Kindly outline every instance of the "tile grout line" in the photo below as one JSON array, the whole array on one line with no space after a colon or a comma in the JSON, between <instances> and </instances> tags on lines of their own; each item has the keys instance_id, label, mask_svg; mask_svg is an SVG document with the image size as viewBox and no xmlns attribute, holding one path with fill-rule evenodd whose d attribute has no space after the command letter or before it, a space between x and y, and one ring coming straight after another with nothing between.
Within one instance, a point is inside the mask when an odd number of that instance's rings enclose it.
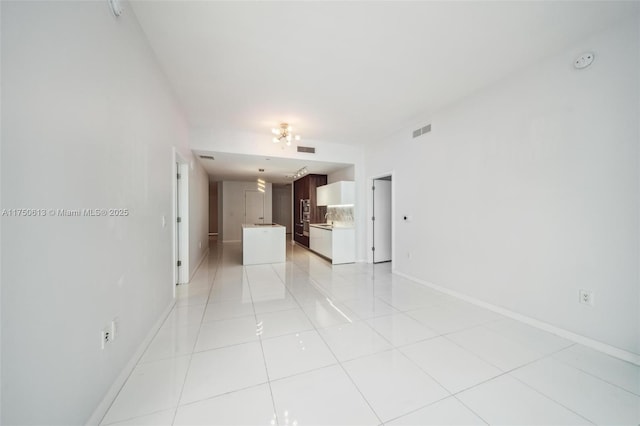
<instances>
[{"instance_id":1,"label":"tile grout line","mask_svg":"<svg viewBox=\"0 0 640 426\"><path fill-rule=\"evenodd\" d=\"M453 397L486 424L490 424L474 410L458 398L459 394L489 382L506 375L512 377L509 373L515 370L522 368L558 353L567 348L562 348L549 354L547 354L530 362L506 371L484 359L477 354L462 346L456 342L446 337L448 335L456 332L447 333L436 336L405 345L400 346L396 346L391 342L395 349L401 353L413 364L431 378L450 394L448 397L443 398L421 407L401 415L391 420L395 420L435 404L448 398ZM484 362L498 369L501 373L497 375L456 392L451 392L435 378L414 361L405 354L400 348L434 339L441 337L457 346L465 352ZM558 402L536 390L539 393L551 400L568 409ZM480 327L483 325L471 326L464 330ZM590 420L570 410L581 417L590 422Z\"/></svg>"},{"instance_id":2,"label":"tile grout line","mask_svg":"<svg viewBox=\"0 0 640 426\"><path fill-rule=\"evenodd\" d=\"M453 392L449 391L446 387L414 361L405 354L400 348L426 341L434 339L438 337L445 337L441 334L437 334L429 338L423 339L416 342L411 342L404 345L397 345L380 333L368 323L368 320L362 319L361 321L384 340L390 344L392 348L385 350L376 352L344 361L346 362L367 357L394 350L398 352L413 365L430 378L449 394L449 395L432 402L426 405L417 408L387 421L387 423L425 408L452 397L459 401ZM433 332L438 333L437 331L432 329L406 313L408 311L399 311L398 314L403 315L411 320ZM487 424L490 424L474 411L470 410L473 413L480 419ZM384 303L397 310L392 304L380 299ZM369 320L373 320L376 318L385 317L384 316L370 318ZM426 308L417 308L421 310ZM460 401L465 407L467 406ZM374 294L373 298L377 298ZM476 357L477 359L477 355L473 354ZM488 380L494 379L494 377ZM469 350L463 349L467 351Z\"/></svg>"},{"instance_id":3,"label":"tile grout line","mask_svg":"<svg viewBox=\"0 0 640 426\"><path fill-rule=\"evenodd\" d=\"M129 380L134 371L141 365L141 361L149 348L159 333L162 328L167 322L169 315L176 310L177 304L176 306L175 302L173 307L154 335L145 349L142 353L140 357L136 362L136 364L126 379L101 419L99 425L103 425L104 420L116 401L122 390ZM167 359L171 359L172 357L168 358L164 358L156 361L163 361ZM124 420L129 420L137 418L142 416L137 416ZM191 357L191 353L187 355ZM166 411L164 410L160 410L156 412L162 411ZM210 256L211 252L210 253L206 256ZM175 417L175 411L174 413L174 419ZM186 354L182 356L187 356ZM150 414L157 413L155 412ZM148 414L144 414L144 416ZM176 410L177 412L177 405ZM195 348L195 342L194 345ZM173 419L172 422L173 425Z\"/></svg>"},{"instance_id":4,"label":"tile grout line","mask_svg":"<svg viewBox=\"0 0 640 426\"><path fill-rule=\"evenodd\" d=\"M591 424L596 425L597 423L563 404L530 385L517 377L513 376L509 374L509 376L527 387L543 397L562 407L580 417L584 419ZM523 367L518 367L521 368Z\"/></svg>"},{"instance_id":5,"label":"tile grout line","mask_svg":"<svg viewBox=\"0 0 640 426\"><path fill-rule=\"evenodd\" d=\"M384 423L378 414L364 395L353 379L346 370L339 358L336 355L333 350L327 342L323 335L320 333L320 329L315 324L304 309L301 309L304 314L307 318L316 333L323 342L336 361L345 374L349 379L357 390L372 412L380 422L379 425ZM309 280L319 286L319 283L313 278L307 272L303 271L309 278ZM322 295L326 297L325 293L321 291ZM296 301L302 306L302 304L296 299ZM299 374L309 373L307 371ZM324 366L322 368L326 368L329 366ZM336 365L335 363L330 366Z\"/></svg>"},{"instance_id":6,"label":"tile grout line","mask_svg":"<svg viewBox=\"0 0 640 426\"><path fill-rule=\"evenodd\" d=\"M549 354L545 354L529 363L522 365L510 370L505 371L497 366L481 357L475 353L446 337L447 335L468 330L475 328L482 327L487 324L500 320L500 318L480 322L476 324L465 327L459 330L455 330L448 333L440 333L434 330L433 331L437 333L435 336L415 342L408 343L407 345L396 345L368 324L367 319L360 318L360 321L365 323L373 332L377 334L390 344L393 348L386 350L387 351L396 350L402 354L410 363L416 366L424 373L445 390L449 393L449 396L438 400L417 409L401 415L398 418L434 404L448 398L453 397L481 420L486 423L485 419L461 401L457 396L459 394L463 392L495 379L509 374L510 372L528 365L550 356L565 349L565 347ZM424 341L427 341L438 337L442 337L459 347L464 351L470 354L479 360L483 361L497 368L502 373L486 380L454 393L449 391L437 380L408 357L400 348L406 346ZM406 313L414 309L410 309L405 311L399 311L408 317L424 327L426 325ZM338 359L333 352L324 338L319 332L318 327L312 322L313 326L336 359ZM364 398L364 396L349 374L342 365L343 361L338 360L338 364L342 367L345 372ZM384 351L380 351L373 354L364 355L353 359L358 359L384 352ZM548 399L568 409L561 404L536 390L539 393ZM392 304L382 299L379 300L397 310ZM428 306L416 309L427 309L430 307ZM574 412L576 414L588 421L589 420ZM318 282L311 277L310 277L311 281ZM328 291L323 286L323 290ZM353 361L351 359L344 362ZM373 411L374 408L369 405ZM357 299L349 299L351 300L358 300ZM501 336L506 338L506 337L499 334Z\"/></svg>"},{"instance_id":7,"label":"tile grout line","mask_svg":"<svg viewBox=\"0 0 640 426\"><path fill-rule=\"evenodd\" d=\"M195 353L195 348L200 337L204 316L206 312L212 289L214 284L215 278L218 272L217 266L210 284L210 288L207 297L207 303L205 303L205 308L202 313L200 320L198 332L198 336L194 342L192 350L189 356L189 361L187 365L185 376L181 387L171 424L173 426L175 422L177 416L177 412L181 402L188 375L189 373L193 357ZM219 250L216 250L219 258L220 255ZM211 254L211 249L208 253Z\"/></svg>"},{"instance_id":8,"label":"tile grout line","mask_svg":"<svg viewBox=\"0 0 640 426\"><path fill-rule=\"evenodd\" d=\"M341 361L335 354L320 332L320 329L312 322L316 332L320 337L331 352L345 373L349 378L381 423L379 424L385 424L378 415L350 375L346 370L342 363L360 359L386 352L395 351L399 352L404 357L413 365L417 367L450 395L423 406L403 414L389 421L399 418L448 398L455 396L437 380L424 370L399 349L399 347L380 333L367 322L378 318L397 314L405 316L416 323L432 331L435 331L426 326L416 319L402 311L397 311L399 312L366 319L361 317L358 322L362 322L374 333L380 337L390 345L390 348L350 359ZM391 304L381 299L380 300L384 303L394 309L398 309ZM436 335L419 341L426 341L442 335ZM414 344L418 342L411 342L406 345ZM316 282L310 275L310 280ZM324 329L334 327L334 326L321 328ZM374 294L374 298L379 299ZM485 420L478 416L483 421ZM334 325L339 326L340 324Z\"/></svg>"},{"instance_id":9,"label":"tile grout line","mask_svg":"<svg viewBox=\"0 0 640 426\"><path fill-rule=\"evenodd\" d=\"M467 406L458 396L462 393L470 390L494 380L501 377L507 376L520 382L545 398L575 414L592 424L595 424L591 420L569 408L547 395L534 388L516 377L511 375L513 371L524 368L541 360L550 357L555 354L562 351L567 348L563 348L548 354L543 356L543 357L533 360L522 365L508 370L504 370L490 363L482 358L478 358L501 370L501 374L482 381L476 384L451 394L455 398L466 407L484 421L487 422L470 407ZM467 352L469 352L469 350L459 345L457 345ZM456 343L452 341L452 343Z\"/></svg>"},{"instance_id":10,"label":"tile grout line","mask_svg":"<svg viewBox=\"0 0 640 426\"><path fill-rule=\"evenodd\" d=\"M182 404L177 407L179 408L186 407L206 401L216 399L220 397L247 390L255 388L268 384L268 381L262 382L247 386L241 388L228 391L218 394L199 399ZM108 424L103 426L109 426Z\"/></svg>"},{"instance_id":11,"label":"tile grout line","mask_svg":"<svg viewBox=\"0 0 640 426\"><path fill-rule=\"evenodd\" d=\"M586 374L591 377L615 387L640 399L640 390L636 393L608 380L593 373L577 366L569 363L563 360L553 357L553 360L558 362L565 366L570 367ZM570 348L575 347L580 345L578 343L574 343L569 346L555 352L550 355L556 355L561 352ZM640 378L640 368L635 366L638 370L638 375ZM627 362L623 360L619 361ZM633 364L629 363L630 364L633 366Z\"/></svg>"},{"instance_id":12,"label":"tile grout line","mask_svg":"<svg viewBox=\"0 0 640 426\"><path fill-rule=\"evenodd\" d=\"M368 400L364 395L351 376L338 358L333 351L325 339L319 331L318 327L313 322L309 316L306 311L302 310L302 311L309 321L317 334L331 353L336 360L338 364L342 370L349 379L368 406L379 422L379 424L384 424L384 423L378 414L373 408L371 404ZM309 276L312 281L313 279Z\"/></svg>"},{"instance_id":13,"label":"tile grout line","mask_svg":"<svg viewBox=\"0 0 640 426\"><path fill-rule=\"evenodd\" d=\"M457 394L453 395L452 396L452 397L476 416L487 425L488 425L492 424L485 419L484 419L480 414L470 407L459 398L458 398Z\"/></svg>"},{"instance_id":14,"label":"tile grout line","mask_svg":"<svg viewBox=\"0 0 640 426\"><path fill-rule=\"evenodd\" d=\"M267 378L267 382L269 389L272 404L273 412L273 422L277 425L279 425L278 415L272 388L264 350L261 332L258 336L258 340L260 345L265 370L265 374ZM243 270L246 275L247 283L252 304L252 308L254 312L254 320L256 323L256 328L258 324L258 318L255 309L255 303L254 303L251 285L247 270L247 268L243 266ZM270 423L273 425L274 423Z\"/></svg>"},{"instance_id":15,"label":"tile grout line","mask_svg":"<svg viewBox=\"0 0 640 426\"><path fill-rule=\"evenodd\" d=\"M510 373L514 371L531 365L547 357L546 355L541 358L536 359L528 362L524 364L513 368L508 370L504 370L499 367L494 365L480 357L476 354L450 340L451 343L455 344L465 351L473 355L477 358L483 361L499 370L500 370L500 374L490 378L477 383L454 393L452 393L452 396L456 396L462 393L489 382L503 376L509 375L511 378ZM548 357L552 355L557 352L554 352L548 355Z\"/></svg>"},{"instance_id":16,"label":"tile grout line","mask_svg":"<svg viewBox=\"0 0 640 426\"><path fill-rule=\"evenodd\" d=\"M577 343L574 343L568 347L562 348L552 352L542 357L524 365L515 368L508 371L507 374L514 379L531 389L537 393L563 407L573 413L593 424L597 424L595 421L588 418L584 415L574 410L548 395L537 389L525 381L515 376L510 374L515 371L526 367L541 361L545 359L549 359L556 360L553 356L571 347L577 346ZM595 376L591 376L599 380L606 383L609 383ZM568 365L568 367L573 368L576 370L581 371L580 369ZM636 396L632 392L631 395ZM561 362L564 366L565 364Z\"/></svg>"}]
</instances>

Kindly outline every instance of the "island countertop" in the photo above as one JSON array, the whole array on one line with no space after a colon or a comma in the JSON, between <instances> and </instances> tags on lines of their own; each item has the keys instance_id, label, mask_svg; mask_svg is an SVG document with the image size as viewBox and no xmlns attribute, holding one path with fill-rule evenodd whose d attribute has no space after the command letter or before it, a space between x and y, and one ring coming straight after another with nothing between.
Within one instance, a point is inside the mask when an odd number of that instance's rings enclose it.
<instances>
[{"instance_id":1,"label":"island countertop","mask_svg":"<svg viewBox=\"0 0 640 426\"><path fill-rule=\"evenodd\" d=\"M267 228L284 227L284 226L279 224L273 223L269 223L265 224L242 224L242 228Z\"/></svg>"}]
</instances>

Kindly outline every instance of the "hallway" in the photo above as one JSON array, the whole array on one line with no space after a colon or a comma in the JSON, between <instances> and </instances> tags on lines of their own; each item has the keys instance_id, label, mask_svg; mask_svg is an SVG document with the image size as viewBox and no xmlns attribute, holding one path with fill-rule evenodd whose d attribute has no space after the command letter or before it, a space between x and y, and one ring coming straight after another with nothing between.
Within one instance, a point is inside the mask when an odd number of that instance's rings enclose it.
<instances>
[{"instance_id":1,"label":"hallway","mask_svg":"<svg viewBox=\"0 0 640 426\"><path fill-rule=\"evenodd\" d=\"M192 283L178 288L178 301L103 420L103 424L206 425L273 425L484 424L638 424L640 413L640 368L515 321L436 292L390 273L391 264L355 264L331 267L326 261L295 245L288 244L287 263L242 267L240 244L222 244L212 240L208 259L200 268Z\"/></svg>"}]
</instances>

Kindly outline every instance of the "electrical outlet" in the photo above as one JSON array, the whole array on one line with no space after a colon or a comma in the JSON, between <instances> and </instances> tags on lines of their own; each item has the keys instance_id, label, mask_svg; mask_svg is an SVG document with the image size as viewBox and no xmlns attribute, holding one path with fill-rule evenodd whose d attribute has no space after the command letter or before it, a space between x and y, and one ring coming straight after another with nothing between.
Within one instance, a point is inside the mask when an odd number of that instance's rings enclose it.
<instances>
[{"instance_id":1,"label":"electrical outlet","mask_svg":"<svg viewBox=\"0 0 640 426\"><path fill-rule=\"evenodd\" d=\"M579 301L581 304L585 304L590 306L594 306L594 296L593 292L588 290L580 289L579 292Z\"/></svg>"},{"instance_id":2,"label":"electrical outlet","mask_svg":"<svg viewBox=\"0 0 640 426\"><path fill-rule=\"evenodd\" d=\"M114 341L116 337L116 333L119 327L119 320L116 316L101 332L101 349L105 350L105 345Z\"/></svg>"},{"instance_id":3,"label":"electrical outlet","mask_svg":"<svg viewBox=\"0 0 640 426\"><path fill-rule=\"evenodd\" d=\"M105 350L105 345L110 342L111 342L111 332L109 328L108 328L101 331L101 349Z\"/></svg>"}]
</instances>

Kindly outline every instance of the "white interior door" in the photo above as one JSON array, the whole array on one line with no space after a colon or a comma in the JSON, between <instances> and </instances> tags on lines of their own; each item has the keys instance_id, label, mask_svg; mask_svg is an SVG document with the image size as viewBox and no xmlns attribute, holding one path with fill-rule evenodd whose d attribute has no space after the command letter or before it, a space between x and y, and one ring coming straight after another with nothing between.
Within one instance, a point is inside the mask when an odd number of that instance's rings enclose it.
<instances>
[{"instance_id":1,"label":"white interior door","mask_svg":"<svg viewBox=\"0 0 640 426\"><path fill-rule=\"evenodd\" d=\"M174 227L174 247L174 272L176 284L186 284L189 280L189 218L188 197L189 191L188 168L188 164L184 162L181 157L175 155L176 165L174 179L176 200L175 198Z\"/></svg>"},{"instance_id":2,"label":"white interior door","mask_svg":"<svg viewBox=\"0 0 640 426\"><path fill-rule=\"evenodd\" d=\"M392 261L392 237L391 233L392 227L392 192L391 180L383 179L375 179L373 182L373 263Z\"/></svg>"},{"instance_id":3,"label":"white interior door","mask_svg":"<svg viewBox=\"0 0 640 426\"><path fill-rule=\"evenodd\" d=\"M176 198L175 203L176 207L175 214L176 221L175 226L175 263L176 261L175 270L175 282L177 286L181 281L182 267L183 269L180 250L181 234L181 204L180 200L181 194L180 167L180 163L176 162L176 183L175 181L176 189Z\"/></svg>"},{"instance_id":4,"label":"white interior door","mask_svg":"<svg viewBox=\"0 0 640 426\"><path fill-rule=\"evenodd\" d=\"M244 224L255 224L264 223L264 193L257 191L245 191L245 213Z\"/></svg>"}]
</instances>

